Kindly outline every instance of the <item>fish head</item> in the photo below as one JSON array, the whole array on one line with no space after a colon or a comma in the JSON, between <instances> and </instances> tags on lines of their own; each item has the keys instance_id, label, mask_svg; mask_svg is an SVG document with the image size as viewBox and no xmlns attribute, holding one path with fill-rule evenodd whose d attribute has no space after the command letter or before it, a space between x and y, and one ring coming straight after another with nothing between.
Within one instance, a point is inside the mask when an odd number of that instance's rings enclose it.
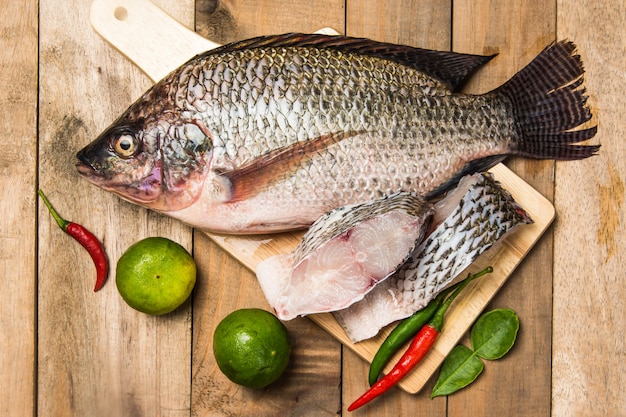
<instances>
[{"instance_id":1,"label":"fish head","mask_svg":"<svg viewBox=\"0 0 626 417\"><path fill-rule=\"evenodd\" d=\"M174 112L166 112L156 116L146 116L141 112L134 111L132 107L92 142L77 153L77 169L82 176L99 187L116 194L127 201L155 210L167 212L180 210L193 204L200 196L209 170L213 145L210 133L199 123L192 120L185 120Z\"/></svg>"}]
</instances>

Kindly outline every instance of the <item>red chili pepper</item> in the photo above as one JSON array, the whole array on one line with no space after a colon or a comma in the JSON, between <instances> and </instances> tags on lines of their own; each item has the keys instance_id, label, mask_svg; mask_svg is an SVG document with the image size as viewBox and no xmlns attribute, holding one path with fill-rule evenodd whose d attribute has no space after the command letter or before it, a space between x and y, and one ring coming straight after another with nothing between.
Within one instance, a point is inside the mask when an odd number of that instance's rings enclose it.
<instances>
[{"instance_id":1,"label":"red chili pepper","mask_svg":"<svg viewBox=\"0 0 626 417\"><path fill-rule=\"evenodd\" d=\"M394 386L412 370L426 355L430 351L442 329L444 316L446 311L457 296L467 285L472 280L478 277L493 271L493 267L489 267L476 274L468 276L463 282L442 305L437 311L431 320L421 328L414 338L406 351L389 373L379 380L373 385L362 395L349 406L347 410L352 411L364 405L387 391Z\"/></svg>"},{"instance_id":2,"label":"red chili pepper","mask_svg":"<svg viewBox=\"0 0 626 417\"><path fill-rule=\"evenodd\" d=\"M37 190L39 195L55 220L61 229L80 243L89 253L95 265L97 271L97 275L94 292L102 288L107 278L108 268L108 261L103 247L99 241L92 233L82 226L76 223L70 222L64 219L57 213L41 190Z\"/></svg>"}]
</instances>

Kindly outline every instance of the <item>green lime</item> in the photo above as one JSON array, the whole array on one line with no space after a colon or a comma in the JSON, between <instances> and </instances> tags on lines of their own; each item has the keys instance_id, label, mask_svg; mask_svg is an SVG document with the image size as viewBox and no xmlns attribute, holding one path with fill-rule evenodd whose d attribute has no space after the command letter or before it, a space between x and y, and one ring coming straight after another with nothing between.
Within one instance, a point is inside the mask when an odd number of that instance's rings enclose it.
<instances>
[{"instance_id":1,"label":"green lime","mask_svg":"<svg viewBox=\"0 0 626 417\"><path fill-rule=\"evenodd\" d=\"M158 237L151 237L139 241L129 247L118 261L116 271L116 284L119 292L124 300L132 307L137 310L148 314L159 315L171 312L183 303L190 295L196 280L196 265L190 254L179 244L166 238Z\"/></svg>"},{"instance_id":2,"label":"green lime","mask_svg":"<svg viewBox=\"0 0 626 417\"><path fill-rule=\"evenodd\" d=\"M214 332L213 349L217 364L222 372L232 381L240 385L252 388L260 388L268 385L278 379L287 367L291 352L291 346L286 328L278 318L265 310L252 308L236 310L228 315L219 323Z\"/></svg>"}]
</instances>

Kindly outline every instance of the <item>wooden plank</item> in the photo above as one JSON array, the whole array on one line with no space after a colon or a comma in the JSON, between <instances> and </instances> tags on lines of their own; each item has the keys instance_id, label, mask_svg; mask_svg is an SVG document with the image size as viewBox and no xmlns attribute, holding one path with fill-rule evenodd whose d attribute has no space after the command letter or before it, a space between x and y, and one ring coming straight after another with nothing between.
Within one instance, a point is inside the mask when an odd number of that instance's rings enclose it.
<instances>
[{"instance_id":1,"label":"wooden plank","mask_svg":"<svg viewBox=\"0 0 626 417\"><path fill-rule=\"evenodd\" d=\"M418 6L412 0L403 0L392 2L381 0L368 0L364 1L348 0L346 8L346 33L351 36L364 37L384 42L388 42L438 50L449 50L451 43L451 24L452 2L448 0L431 0L420 2Z\"/></svg>"},{"instance_id":2,"label":"wooden plank","mask_svg":"<svg viewBox=\"0 0 626 417\"><path fill-rule=\"evenodd\" d=\"M38 416L95 416L120 415L188 416L190 412L191 309L189 303L174 314L163 317L152 317L137 312L126 305L117 293L113 271L101 292L93 293L94 266L83 248L58 229L47 212L39 210L39 303ZM179 223L123 202L118 198L89 185L80 179L74 167L75 152L88 143L150 85L150 81L93 31L89 23L90 0L41 2L40 7L41 42L40 47L40 184L59 211L69 219L82 223L103 240L113 270L120 255L129 245L146 236L166 236L191 249L191 230ZM167 2L171 13L183 21L193 22L193 3L189 1Z\"/></svg>"},{"instance_id":3,"label":"wooden plank","mask_svg":"<svg viewBox=\"0 0 626 417\"><path fill-rule=\"evenodd\" d=\"M0 416L34 415L36 344L36 240L34 234L36 219L35 199L37 138L37 93L38 1L28 0L21 2L2 1L3 21L0 39L0 127L2 146L0 157L0 274L0 377Z\"/></svg>"},{"instance_id":4,"label":"wooden plank","mask_svg":"<svg viewBox=\"0 0 626 417\"><path fill-rule=\"evenodd\" d=\"M351 36L361 36L380 41L400 43L418 47L443 50L449 50L451 41L451 22L452 2L448 0L436 0L420 1L418 5L410 0L393 2L378 0L348 0L346 8L346 33ZM418 415L445 416L446 410L445 398L430 400L425 396L414 396L400 389L391 390L383 400L375 402L350 414L346 410L348 405L368 388L368 377L369 363L363 360L361 356L352 350L344 349L343 378L343 401L342 409L343 415L353 414L357 416L382 416L389 417ZM430 384L424 390L430 390Z\"/></svg>"},{"instance_id":5,"label":"wooden plank","mask_svg":"<svg viewBox=\"0 0 626 417\"><path fill-rule=\"evenodd\" d=\"M237 308L254 307L269 309L253 273L221 249L207 237L197 234L195 241L195 255L202 272L194 298L194 324L192 398L192 415L283 416L335 416L340 408L341 366L341 346L327 333L309 320L300 318L286 323L293 345L292 361L283 378L263 390L242 389L225 378L218 369L212 351L212 337L214 329L223 317ZM219 2L213 13L199 13L197 17L198 33L223 43L258 35L293 31L312 32L326 26L343 29L343 1L299 0L287 3L271 1Z\"/></svg>"},{"instance_id":6,"label":"wooden plank","mask_svg":"<svg viewBox=\"0 0 626 417\"><path fill-rule=\"evenodd\" d=\"M576 1L558 0L558 37L576 41L587 72L585 76L590 105L598 125L598 141L602 146L598 157L576 164L557 163L555 203L560 216L555 228L554 322L552 408L554 416L581 415L625 416L626 412L624 393L626 382L624 341L626 337L626 328L624 324L626 292L626 149L624 142L626 123L624 118L626 82L624 75L626 68L626 4L622 1Z\"/></svg>"},{"instance_id":7,"label":"wooden plank","mask_svg":"<svg viewBox=\"0 0 626 417\"><path fill-rule=\"evenodd\" d=\"M344 19L345 13L344 1L336 0L314 0L309 2L301 0L286 2L271 0L196 0L197 15L196 20L196 29L198 33L207 38L222 44L236 40L240 40L258 36L293 32L312 33L322 28L329 27L340 33L344 33L345 25Z\"/></svg>"},{"instance_id":8,"label":"wooden plank","mask_svg":"<svg viewBox=\"0 0 626 417\"><path fill-rule=\"evenodd\" d=\"M449 397L449 416L479 415L488 416L514 415L519 416L535 416L550 415L550 386L552 239L550 232L545 235L495 298L489 307L511 307L520 315L522 325L516 346L503 360L487 363L485 373L477 380L472 388ZM485 54L499 53L497 57L477 73L466 87L467 92L483 93L500 85L531 60L547 45L555 39L555 1L527 0L515 2L503 2L464 0L454 2L453 39L453 49L462 52ZM506 163L519 175L551 201L553 194L553 162L547 161L541 162L512 158Z\"/></svg>"}]
</instances>

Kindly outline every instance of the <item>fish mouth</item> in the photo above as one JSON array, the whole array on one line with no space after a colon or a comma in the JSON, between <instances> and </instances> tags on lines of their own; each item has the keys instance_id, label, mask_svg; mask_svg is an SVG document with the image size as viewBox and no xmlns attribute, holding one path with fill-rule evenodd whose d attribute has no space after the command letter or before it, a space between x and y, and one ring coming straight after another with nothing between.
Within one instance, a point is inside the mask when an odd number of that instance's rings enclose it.
<instances>
[{"instance_id":1,"label":"fish mouth","mask_svg":"<svg viewBox=\"0 0 626 417\"><path fill-rule=\"evenodd\" d=\"M86 148L84 148L77 153L76 156L78 160L75 165L79 173L90 181L93 182L104 179L104 175L91 163L90 159L87 155Z\"/></svg>"},{"instance_id":2,"label":"fish mouth","mask_svg":"<svg viewBox=\"0 0 626 417\"><path fill-rule=\"evenodd\" d=\"M90 164L83 161L80 161L75 164L76 168L79 173L80 174L88 179L97 178L102 178L102 175L98 173L98 171Z\"/></svg>"},{"instance_id":3,"label":"fish mouth","mask_svg":"<svg viewBox=\"0 0 626 417\"><path fill-rule=\"evenodd\" d=\"M157 200L157 196L152 195L148 193L143 193L132 187L127 184L121 183L117 183L109 179L88 161L82 160L75 164L77 171L88 181L106 191L112 192L124 200L136 204L145 205L149 205L153 203ZM81 159L80 155L76 155Z\"/></svg>"},{"instance_id":4,"label":"fish mouth","mask_svg":"<svg viewBox=\"0 0 626 417\"><path fill-rule=\"evenodd\" d=\"M89 163L82 161L80 161L75 164L75 166L79 174L89 182L100 187L104 188L108 188L109 182L101 172L95 167Z\"/></svg>"},{"instance_id":5,"label":"fish mouth","mask_svg":"<svg viewBox=\"0 0 626 417\"><path fill-rule=\"evenodd\" d=\"M110 191L114 191L113 186L117 186L122 184L117 184L110 178L97 166L92 163L89 157L86 153L86 148L75 154L79 161L75 164L77 171L90 182Z\"/></svg>"},{"instance_id":6,"label":"fish mouth","mask_svg":"<svg viewBox=\"0 0 626 417\"><path fill-rule=\"evenodd\" d=\"M77 170L79 174L83 177L89 182L103 189L119 194L109 179L106 178L104 174L99 171L94 166L87 162L80 161L75 164Z\"/></svg>"}]
</instances>

